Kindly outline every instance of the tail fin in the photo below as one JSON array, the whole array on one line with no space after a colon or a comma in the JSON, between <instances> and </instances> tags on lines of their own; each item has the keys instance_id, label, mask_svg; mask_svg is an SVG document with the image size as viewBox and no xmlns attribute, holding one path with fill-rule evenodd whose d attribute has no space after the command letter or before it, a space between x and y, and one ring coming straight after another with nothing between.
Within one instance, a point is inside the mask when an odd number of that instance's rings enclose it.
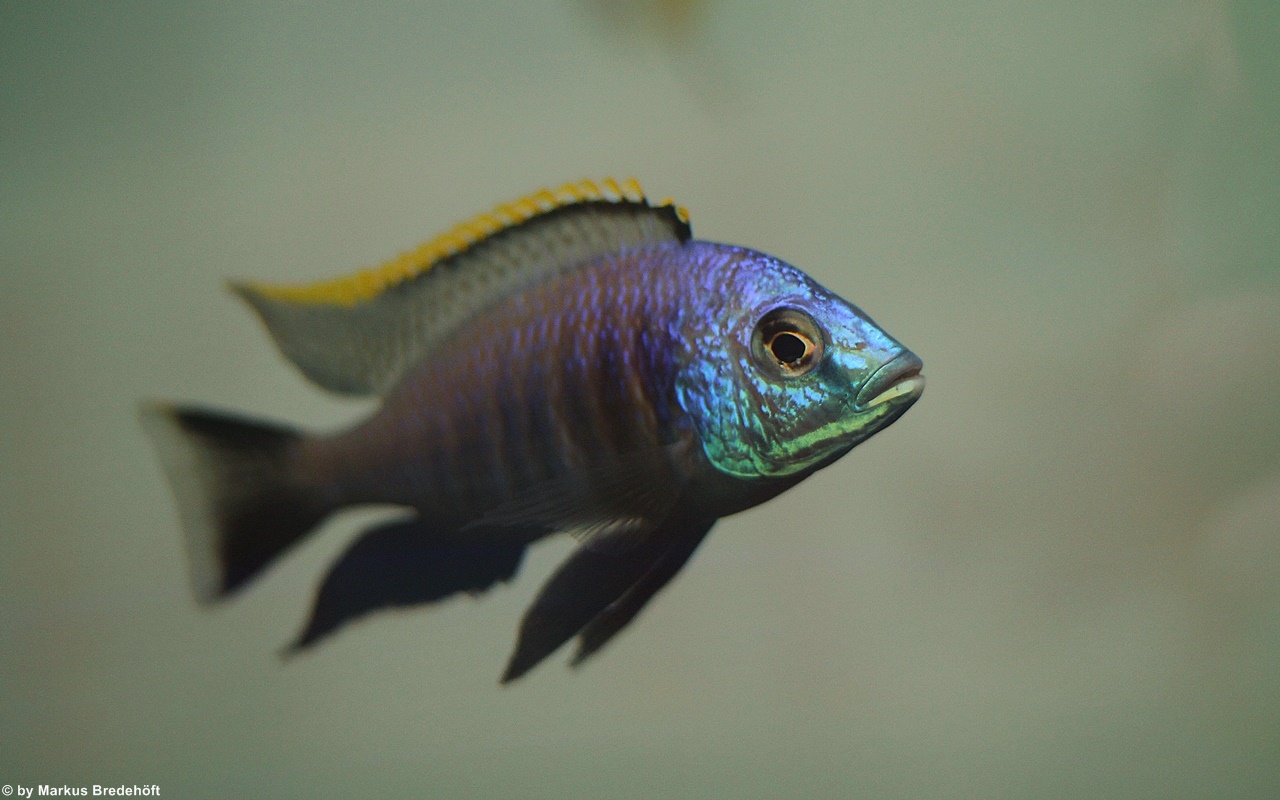
<instances>
[{"instance_id":1,"label":"tail fin","mask_svg":"<svg viewBox=\"0 0 1280 800\"><path fill-rule=\"evenodd\" d=\"M291 429L214 412L150 403L141 408L141 421L153 441L177 500L187 545L196 600L205 603L216 601L241 587L322 520L330 510L318 496L296 478L291 464L302 434Z\"/></svg>"}]
</instances>

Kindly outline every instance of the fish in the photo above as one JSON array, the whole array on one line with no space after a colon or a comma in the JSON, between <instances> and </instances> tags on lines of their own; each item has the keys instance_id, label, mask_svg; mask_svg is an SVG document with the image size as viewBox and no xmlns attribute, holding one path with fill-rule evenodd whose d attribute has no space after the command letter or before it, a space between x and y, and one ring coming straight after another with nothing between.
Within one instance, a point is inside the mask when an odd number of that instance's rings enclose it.
<instances>
[{"instance_id":1,"label":"fish","mask_svg":"<svg viewBox=\"0 0 1280 800\"><path fill-rule=\"evenodd\" d=\"M687 210L670 199L651 203L635 180L579 181L503 204L376 268L302 285L239 281L228 285L258 316L283 356L309 381L334 394L376 399L376 411L337 432L312 432L219 409L157 401L143 402L139 415L176 500L196 602L215 604L243 590L332 515L343 509L386 504L402 509L359 534L320 580L307 621L285 653L304 652L357 620L385 611L430 605L460 594L476 596L515 579L528 548L548 536L568 533L579 540L571 555L552 573L524 614L500 683L510 684L574 638L576 667L614 639L685 566L717 520L763 503L834 462L903 415L923 393L922 361L857 308L779 258L746 248L694 239Z\"/></svg>"}]
</instances>

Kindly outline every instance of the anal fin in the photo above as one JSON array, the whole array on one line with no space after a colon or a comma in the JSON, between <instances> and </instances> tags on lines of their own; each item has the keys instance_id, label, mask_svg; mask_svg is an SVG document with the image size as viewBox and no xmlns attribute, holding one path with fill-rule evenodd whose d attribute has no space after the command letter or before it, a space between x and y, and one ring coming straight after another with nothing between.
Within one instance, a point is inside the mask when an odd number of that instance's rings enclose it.
<instances>
[{"instance_id":1,"label":"anal fin","mask_svg":"<svg viewBox=\"0 0 1280 800\"><path fill-rule=\"evenodd\" d=\"M497 531L472 530L465 533L440 533L420 519L390 521L366 531L335 562L318 588L309 620L296 641L285 650L286 656L307 648L351 622L377 611L435 603L459 593L477 594L515 577L529 540L509 530Z\"/></svg>"}]
</instances>

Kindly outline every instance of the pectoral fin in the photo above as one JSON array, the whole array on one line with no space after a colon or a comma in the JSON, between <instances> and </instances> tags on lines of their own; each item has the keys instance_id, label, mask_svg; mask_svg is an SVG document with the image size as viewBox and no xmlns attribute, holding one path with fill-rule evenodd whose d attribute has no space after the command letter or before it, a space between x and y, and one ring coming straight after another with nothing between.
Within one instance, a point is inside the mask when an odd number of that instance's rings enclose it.
<instances>
[{"instance_id":1,"label":"pectoral fin","mask_svg":"<svg viewBox=\"0 0 1280 800\"><path fill-rule=\"evenodd\" d=\"M682 440L668 445L639 450L592 462L586 467L534 484L488 512L473 525L479 527L542 528L570 533L582 541L656 528L672 512L683 490L682 465L691 450L691 441Z\"/></svg>"},{"instance_id":2,"label":"pectoral fin","mask_svg":"<svg viewBox=\"0 0 1280 800\"><path fill-rule=\"evenodd\" d=\"M715 520L679 516L665 520L656 527L597 535L581 547L552 576L524 616L515 649L501 680L504 684L517 679L575 635L581 634L580 647L574 663L579 663L602 646L635 617L644 605L678 572L710 529Z\"/></svg>"}]
</instances>

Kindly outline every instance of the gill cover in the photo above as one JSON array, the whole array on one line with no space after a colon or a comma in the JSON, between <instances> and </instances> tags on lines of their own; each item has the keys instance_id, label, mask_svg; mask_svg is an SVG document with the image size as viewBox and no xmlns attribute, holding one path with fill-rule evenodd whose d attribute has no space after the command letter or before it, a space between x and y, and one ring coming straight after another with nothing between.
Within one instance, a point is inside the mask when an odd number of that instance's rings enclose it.
<instances>
[{"instance_id":1,"label":"gill cover","mask_svg":"<svg viewBox=\"0 0 1280 800\"><path fill-rule=\"evenodd\" d=\"M688 366L677 379L677 398L697 427L705 455L718 470L735 477L749 479L790 476L821 465L892 422L918 396L923 380L899 394L886 394L877 405L858 406L858 395L883 365L905 355L919 361L857 309L792 266L764 253L746 251L745 267L736 271L723 291L740 303L726 301L711 323L686 332L688 340L696 343Z\"/></svg>"}]
</instances>

